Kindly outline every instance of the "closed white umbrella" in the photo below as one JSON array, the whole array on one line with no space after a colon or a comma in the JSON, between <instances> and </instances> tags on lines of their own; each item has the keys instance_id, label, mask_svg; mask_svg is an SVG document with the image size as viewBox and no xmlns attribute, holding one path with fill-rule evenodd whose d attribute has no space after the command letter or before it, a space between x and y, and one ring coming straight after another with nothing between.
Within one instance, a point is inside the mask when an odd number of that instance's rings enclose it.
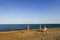
<instances>
[{"instance_id":1,"label":"closed white umbrella","mask_svg":"<svg viewBox=\"0 0 60 40\"><path fill-rule=\"evenodd\" d=\"M27 28L28 33L30 29L29 28L29 24L27 27Z\"/></svg>"}]
</instances>

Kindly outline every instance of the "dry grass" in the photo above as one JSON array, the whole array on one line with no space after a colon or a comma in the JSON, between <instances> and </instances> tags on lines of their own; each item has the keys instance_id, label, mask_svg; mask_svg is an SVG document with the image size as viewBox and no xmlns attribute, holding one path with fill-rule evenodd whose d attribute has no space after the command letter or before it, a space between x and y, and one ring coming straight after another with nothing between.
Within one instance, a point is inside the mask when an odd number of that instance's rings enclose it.
<instances>
[{"instance_id":1,"label":"dry grass","mask_svg":"<svg viewBox=\"0 0 60 40\"><path fill-rule=\"evenodd\" d=\"M31 32L27 32L26 30L20 30L12 31L4 32L0 32L0 40L60 40L60 28L49 28L46 32L42 32L38 30L40 29L34 29L29 31Z\"/></svg>"}]
</instances>

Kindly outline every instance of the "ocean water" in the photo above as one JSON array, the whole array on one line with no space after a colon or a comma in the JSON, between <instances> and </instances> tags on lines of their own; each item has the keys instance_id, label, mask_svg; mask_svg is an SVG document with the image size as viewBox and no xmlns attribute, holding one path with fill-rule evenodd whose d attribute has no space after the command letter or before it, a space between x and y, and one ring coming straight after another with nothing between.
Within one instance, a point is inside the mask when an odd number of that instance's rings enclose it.
<instances>
[{"instance_id":1,"label":"ocean water","mask_svg":"<svg viewBox=\"0 0 60 40\"><path fill-rule=\"evenodd\" d=\"M0 24L0 31L4 31L15 30L26 30L27 29L27 25L29 25L30 29L39 29L40 27L40 25L41 25L42 29L44 26L44 25L48 28L55 28L60 27L60 24L8 24Z\"/></svg>"}]
</instances>

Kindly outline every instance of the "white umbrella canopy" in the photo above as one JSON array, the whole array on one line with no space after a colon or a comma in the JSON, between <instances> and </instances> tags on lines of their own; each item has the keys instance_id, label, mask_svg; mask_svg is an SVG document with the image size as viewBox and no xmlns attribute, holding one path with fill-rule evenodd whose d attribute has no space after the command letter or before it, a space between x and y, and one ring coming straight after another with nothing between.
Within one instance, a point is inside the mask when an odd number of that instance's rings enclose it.
<instances>
[{"instance_id":1,"label":"white umbrella canopy","mask_svg":"<svg viewBox=\"0 0 60 40\"><path fill-rule=\"evenodd\" d=\"M44 25L44 27L43 31L45 32L47 29L46 25Z\"/></svg>"}]
</instances>

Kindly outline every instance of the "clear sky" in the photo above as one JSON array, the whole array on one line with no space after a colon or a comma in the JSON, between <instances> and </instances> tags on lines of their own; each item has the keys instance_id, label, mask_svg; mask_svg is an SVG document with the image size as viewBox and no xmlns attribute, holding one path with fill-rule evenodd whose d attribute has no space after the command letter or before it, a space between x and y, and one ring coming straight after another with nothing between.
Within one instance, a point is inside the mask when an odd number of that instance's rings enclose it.
<instances>
[{"instance_id":1,"label":"clear sky","mask_svg":"<svg viewBox=\"0 0 60 40\"><path fill-rule=\"evenodd\" d=\"M60 25L60 0L0 0L0 24L44 24L47 23L45 24L51 23L55 23L53 24L57 23L58 24L59 23Z\"/></svg>"}]
</instances>

